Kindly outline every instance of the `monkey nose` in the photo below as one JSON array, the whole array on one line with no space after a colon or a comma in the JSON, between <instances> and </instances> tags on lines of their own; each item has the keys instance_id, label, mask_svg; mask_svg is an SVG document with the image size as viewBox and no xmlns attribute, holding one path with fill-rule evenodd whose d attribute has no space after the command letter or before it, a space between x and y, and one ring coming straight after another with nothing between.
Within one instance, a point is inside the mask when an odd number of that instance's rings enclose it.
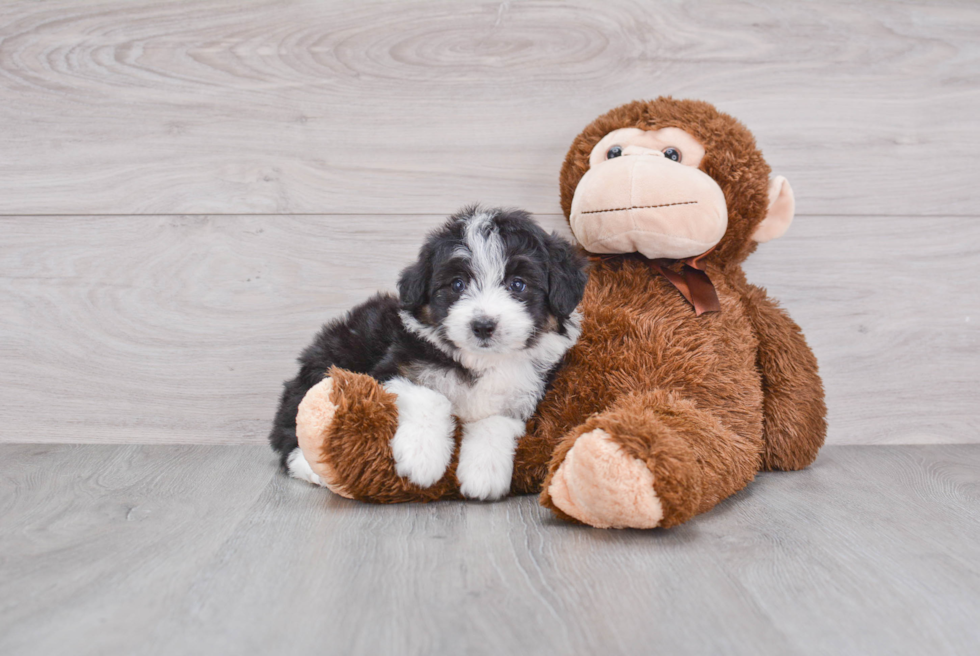
<instances>
[{"instance_id":1,"label":"monkey nose","mask_svg":"<svg viewBox=\"0 0 980 656\"><path fill-rule=\"evenodd\" d=\"M496 328L496 321L488 317L481 317L471 321L471 329L474 335L479 339L484 341L491 338Z\"/></svg>"}]
</instances>

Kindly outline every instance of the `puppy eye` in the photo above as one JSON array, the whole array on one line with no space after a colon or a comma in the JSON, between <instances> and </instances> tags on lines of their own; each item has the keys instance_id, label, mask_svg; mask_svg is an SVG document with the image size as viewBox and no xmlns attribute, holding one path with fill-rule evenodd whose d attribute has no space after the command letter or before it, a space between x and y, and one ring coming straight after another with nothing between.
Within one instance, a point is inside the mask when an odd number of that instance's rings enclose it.
<instances>
[{"instance_id":1,"label":"puppy eye","mask_svg":"<svg viewBox=\"0 0 980 656\"><path fill-rule=\"evenodd\" d=\"M515 278L509 285L509 289L514 292L520 293L526 290L526 284L523 280L519 278Z\"/></svg>"},{"instance_id":2,"label":"puppy eye","mask_svg":"<svg viewBox=\"0 0 980 656\"><path fill-rule=\"evenodd\" d=\"M451 283L451 287L454 292L459 293L465 290L466 286L466 282L460 278L455 278Z\"/></svg>"},{"instance_id":3,"label":"puppy eye","mask_svg":"<svg viewBox=\"0 0 980 656\"><path fill-rule=\"evenodd\" d=\"M664 156L675 162L681 162L681 153L677 149L672 147L667 147L663 152Z\"/></svg>"},{"instance_id":4,"label":"puppy eye","mask_svg":"<svg viewBox=\"0 0 980 656\"><path fill-rule=\"evenodd\" d=\"M622 147L618 145L613 145L607 152L607 159L611 159L622 155L623 151Z\"/></svg>"}]
</instances>

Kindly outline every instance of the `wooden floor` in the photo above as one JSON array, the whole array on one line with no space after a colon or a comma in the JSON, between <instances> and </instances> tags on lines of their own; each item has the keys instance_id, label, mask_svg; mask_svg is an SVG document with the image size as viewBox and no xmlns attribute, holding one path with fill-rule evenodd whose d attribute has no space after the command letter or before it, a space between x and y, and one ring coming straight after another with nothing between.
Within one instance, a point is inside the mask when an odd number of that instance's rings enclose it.
<instances>
[{"instance_id":1,"label":"wooden floor","mask_svg":"<svg viewBox=\"0 0 980 656\"><path fill-rule=\"evenodd\" d=\"M980 653L977 505L980 455L980 5L968 2L644 2L301 1L160 3L149 0L13 2L0 3L0 653L638 653ZM529 499L388 509L354 504L280 477L264 442L281 381L294 374L294 358L319 325L393 282L429 228L473 201L529 208L550 228L564 231L556 179L568 143L594 116L626 101L662 94L709 100L749 125L775 172L789 177L797 196L797 219L787 236L764 246L746 263L750 281L766 286L801 324L820 361L829 401L829 445L813 470L769 475L707 516L672 531L602 532L558 524Z\"/></svg>"},{"instance_id":2,"label":"wooden floor","mask_svg":"<svg viewBox=\"0 0 980 656\"><path fill-rule=\"evenodd\" d=\"M0 530L0 654L76 654L557 654L973 654L978 646L980 564L980 445L829 446L806 472L762 474L750 488L695 521L669 531L606 531L573 526L554 519L529 496L491 504L440 503L422 506L373 506L350 501L275 474L271 455L261 446L0 445L3 520Z\"/></svg>"}]
</instances>

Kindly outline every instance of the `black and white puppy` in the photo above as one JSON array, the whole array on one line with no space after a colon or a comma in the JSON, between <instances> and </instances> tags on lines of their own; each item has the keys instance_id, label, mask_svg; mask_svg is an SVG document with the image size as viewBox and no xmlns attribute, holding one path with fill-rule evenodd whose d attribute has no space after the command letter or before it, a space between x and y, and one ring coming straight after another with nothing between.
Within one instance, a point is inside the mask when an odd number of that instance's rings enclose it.
<instances>
[{"instance_id":1,"label":"black and white puppy","mask_svg":"<svg viewBox=\"0 0 980 656\"><path fill-rule=\"evenodd\" d=\"M464 497L497 500L509 491L516 445L561 360L580 335L580 317L575 308L581 300L587 279L584 259L565 239L545 233L524 211L465 208L428 237L420 251L418 261L400 273L398 299L382 293L354 309L343 319L327 324L300 357L300 375L286 383L270 439L287 472L299 478L320 484L296 445L295 422L298 405L308 389L321 380L331 365L371 375L397 396L399 424L391 444L398 474L425 488L442 478L454 452L455 415L464 427L457 472Z\"/></svg>"}]
</instances>

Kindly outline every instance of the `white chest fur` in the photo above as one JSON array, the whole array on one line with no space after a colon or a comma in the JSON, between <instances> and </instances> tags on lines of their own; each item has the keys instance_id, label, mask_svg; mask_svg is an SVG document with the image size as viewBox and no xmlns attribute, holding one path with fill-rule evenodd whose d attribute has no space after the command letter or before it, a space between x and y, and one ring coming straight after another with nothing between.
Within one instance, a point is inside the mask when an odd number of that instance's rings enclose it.
<instances>
[{"instance_id":1,"label":"white chest fur","mask_svg":"<svg viewBox=\"0 0 980 656\"><path fill-rule=\"evenodd\" d=\"M539 372L531 360L510 358L480 372L476 381L467 380L455 371L428 367L419 369L413 382L441 393L451 401L453 414L466 424L496 415L503 415L526 421L532 414L544 391L544 375Z\"/></svg>"},{"instance_id":2,"label":"white chest fur","mask_svg":"<svg viewBox=\"0 0 980 656\"><path fill-rule=\"evenodd\" d=\"M486 355L456 352L454 356L464 367L475 374L475 380L445 368L421 366L414 370L409 377L414 383L440 392L451 401L453 413L464 423L474 422L491 416L500 415L525 421L530 418L544 393L546 376L579 337L581 316L576 311L568 321L566 335L545 333L533 347L516 353Z\"/></svg>"}]
</instances>

